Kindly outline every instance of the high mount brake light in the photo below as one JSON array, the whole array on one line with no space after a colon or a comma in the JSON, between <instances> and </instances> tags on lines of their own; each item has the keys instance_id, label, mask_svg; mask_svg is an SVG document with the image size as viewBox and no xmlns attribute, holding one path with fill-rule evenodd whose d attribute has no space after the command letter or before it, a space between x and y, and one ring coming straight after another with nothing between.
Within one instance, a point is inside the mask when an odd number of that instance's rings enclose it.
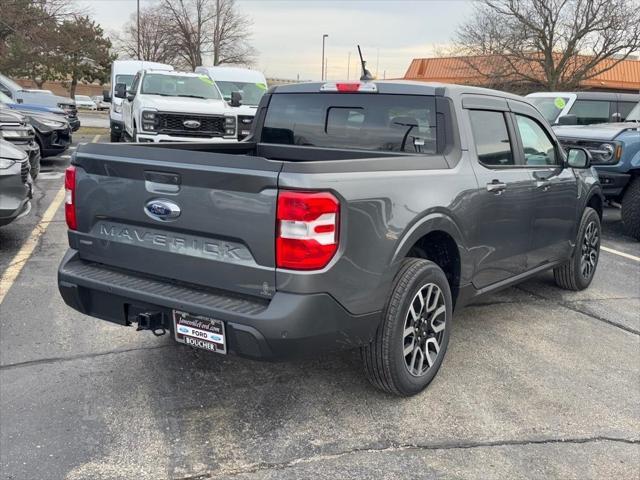
<instances>
[{"instance_id":1,"label":"high mount brake light","mask_svg":"<svg viewBox=\"0 0 640 480\"><path fill-rule=\"evenodd\" d=\"M77 230L77 221L75 200L76 192L76 166L69 166L65 172L65 217L68 228L72 230Z\"/></svg>"},{"instance_id":2,"label":"high mount brake light","mask_svg":"<svg viewBox=\"0 0 640 480\"><path fill-rule=\"evenodd\" d=\"M331 83L326 83L321 86L320 90L326 92L353 93L363 92L364 93L374 93L378 92L377 87L374 83L370 82L329 82Z\"/></svg>"},{"instance_id":3,"label":"high mount brake light","mask_svg":"<svg viewBox=\"0 0 640 480\"><path fill-rule=\"evenodd\" d=\"M278 195L277 209L276 252L276 267L297 270L314 270L324 268L334 256L338 248L338 226L340 205L335 196L328 192L306 192L281 190Z\"/></svg>"}]
</instances>

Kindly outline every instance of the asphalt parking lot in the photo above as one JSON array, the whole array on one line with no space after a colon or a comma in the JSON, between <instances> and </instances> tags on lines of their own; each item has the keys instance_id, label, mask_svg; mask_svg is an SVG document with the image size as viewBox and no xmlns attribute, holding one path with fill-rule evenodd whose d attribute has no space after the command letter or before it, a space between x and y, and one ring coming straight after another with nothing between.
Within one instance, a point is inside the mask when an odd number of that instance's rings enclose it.
<instances>
[{"instance_id":1,"label":"asphalt parking lot","mask_svg":"<svg viewBox=\"0 0 640 480\"><path fill-rule=\"evenodd\" d=\"M602 253L594 282L588 290L576 294L555 289L550 273L492 296L457 313L448 353L439 375L423 394L402 400L375 391L364 378L357 352L345 352L304 361L272 364L210 354L179 345L167 336L159 338L83 316L65 306L56 289L56 268L67 246L63 209L55 208L70 154L46 160L36 187L32 215L0 230L0 274L14 278L0 305L0 470L4 480L58 479L259 479L532 478L537 479L640 478L640 245L622 234L617 209L606 209ZM107 135L74 135L75 142L106 141Z\"/></svg>"}]
</instances>

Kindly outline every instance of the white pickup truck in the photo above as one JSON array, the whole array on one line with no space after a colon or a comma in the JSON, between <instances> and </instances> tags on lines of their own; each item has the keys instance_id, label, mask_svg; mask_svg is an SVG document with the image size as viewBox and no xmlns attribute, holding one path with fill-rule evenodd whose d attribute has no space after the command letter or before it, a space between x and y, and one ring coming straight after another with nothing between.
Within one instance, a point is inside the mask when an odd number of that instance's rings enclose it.
<instances>
[{"instance_id":1,"label":"white pickup truck","mask_svg":"<svg viewBox=\"0 0 640 480\"><path fill-rule=\"evenodd\" d=\"M115 85L115 97L122 98L122 113L124 125L124 136L126 140L137 142L209 142L232 143L237 142L237 116L222 98L218 89L209 77L201 74L151 69L143 69L136 74L129 90L123 82Z\"/></svg>"}]
</instances>

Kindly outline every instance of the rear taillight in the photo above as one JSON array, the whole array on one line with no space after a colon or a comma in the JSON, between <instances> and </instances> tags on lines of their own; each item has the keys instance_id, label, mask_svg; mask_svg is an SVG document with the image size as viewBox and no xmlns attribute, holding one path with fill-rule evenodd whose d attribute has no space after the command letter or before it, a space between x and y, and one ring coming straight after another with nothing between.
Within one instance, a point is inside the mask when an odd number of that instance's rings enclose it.
<instances>
[{"instance_id":1,"label":"rear taillight","mask_svg":"<svg viewBox=\"0 0 640 480\"><path fill-rule=\"evenodd\" d=\"M65 217L68 228L72 230L77 230L77 223L75 199L76 179L76 166L70 166L66 169L65 176Z\"/></svg>"},{"instance_id":2,"label":"rear taillight","mask_svg":"<svg viewBox=\"0 0 640 480\"><path fill-rule=\"evenodd\" d=\"M338 248L338 241L339 201L330 192L308 192L283 190L278 193L277 211L276 264L278 268L282 268L298 270L312 270L324 268L334 256Z\"/></svg>"}]
</instances>

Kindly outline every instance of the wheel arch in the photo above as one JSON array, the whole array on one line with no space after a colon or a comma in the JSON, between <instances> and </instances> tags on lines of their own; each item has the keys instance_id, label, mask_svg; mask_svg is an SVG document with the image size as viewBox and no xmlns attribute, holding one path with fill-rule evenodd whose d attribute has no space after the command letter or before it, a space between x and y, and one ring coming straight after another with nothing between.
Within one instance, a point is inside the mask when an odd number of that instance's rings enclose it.
<instances>
[{"instance_id":1,"label":"wheel arch","mask_svg":"<svg viewBox=\"0 0 640 480\"><path fill-rule=\"evenodd\" d=\"M464 266L468 264L467 260L468 252L463 233L451 216L443 212L433 212L423 217L409 228L395 250L393 262L398 262L408 257L423 258L434 262L443 270L449 282L452 294L453 303L455 304L464 278L468 276Z\"/></svg>"}]
</instances>

